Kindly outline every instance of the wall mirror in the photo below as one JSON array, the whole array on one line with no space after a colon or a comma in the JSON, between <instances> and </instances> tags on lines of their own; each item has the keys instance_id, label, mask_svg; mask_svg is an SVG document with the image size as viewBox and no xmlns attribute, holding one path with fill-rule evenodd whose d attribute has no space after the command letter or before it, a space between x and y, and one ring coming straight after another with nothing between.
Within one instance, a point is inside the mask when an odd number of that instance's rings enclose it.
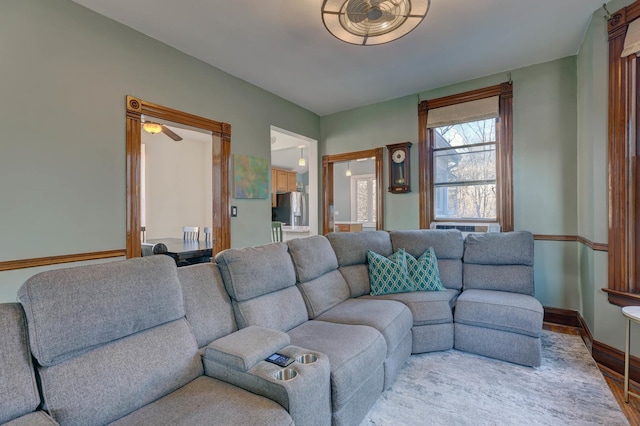
<instances>
[{"instance_id":1,"label":"wall mirror","mask_svg":"<svg viewBox=\"0 0 640 426\"><path fill-rule=\"evenodd\" d=\"M323 234L335 231L353 231L380 230L384 229L383 152L382 147L369 150L323 156Z\"/></svg>"},{"instance_id":2,"label":"wall mirror","mask_svg":"<svg viewBox=\"0 0 640 426\"><path fill-rule=\"evenodd\" d=\"M126 130L127 148L127 258L141 256L141 230L143 225L148 238L169 237L181 237L183 226L212 227L214 240L213 253L230 248L229 196L229 167L231 127L228 123L223 123L175 110L127 96Z\"/></svg>"}]
</instances>

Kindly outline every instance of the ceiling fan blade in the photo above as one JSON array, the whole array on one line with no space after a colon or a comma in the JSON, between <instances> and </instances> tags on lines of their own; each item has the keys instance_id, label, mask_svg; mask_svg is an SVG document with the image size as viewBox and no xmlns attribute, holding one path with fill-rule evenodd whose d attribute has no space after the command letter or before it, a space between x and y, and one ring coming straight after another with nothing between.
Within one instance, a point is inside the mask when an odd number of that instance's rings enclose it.
<instances>
[{"instance_id":1,"label":"ceiling fan blade","mask_svg":"<svg viewBox=\"0 0 640 426\"><path fill-rule=\"evenodd\" d=\"M367 12L371 7L370 3L365 0L350 0L347 5L346 11L349 20L354 23L359 23L367 19Z\"/></svg>"},{"instance_id":2,"label":"ceiling fan blade","mask_svg":"<svg viewBox=\"0 0 640 426\"><path fill-rule=\"evenodd\" d=\"M178 135L174 132L164 125L162 125L162 132L169 137L175 141L180 141L184 139Z\"/></svg>"}]
</instances>

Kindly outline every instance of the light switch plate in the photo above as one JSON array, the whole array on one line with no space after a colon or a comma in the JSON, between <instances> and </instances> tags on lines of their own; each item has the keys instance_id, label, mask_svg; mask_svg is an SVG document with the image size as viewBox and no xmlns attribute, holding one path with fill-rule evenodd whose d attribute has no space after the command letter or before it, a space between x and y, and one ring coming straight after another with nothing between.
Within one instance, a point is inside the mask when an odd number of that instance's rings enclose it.
<instances>
[{"instance_id":1,"label":"light switch plate","mask_svg":"<svg viewBox=\"0 0 640 426\"><path fill-rule=\"evenodd\" d=\"M231 217L237 217L237 206L231 206Z\"/></svg>"}]
</instances>

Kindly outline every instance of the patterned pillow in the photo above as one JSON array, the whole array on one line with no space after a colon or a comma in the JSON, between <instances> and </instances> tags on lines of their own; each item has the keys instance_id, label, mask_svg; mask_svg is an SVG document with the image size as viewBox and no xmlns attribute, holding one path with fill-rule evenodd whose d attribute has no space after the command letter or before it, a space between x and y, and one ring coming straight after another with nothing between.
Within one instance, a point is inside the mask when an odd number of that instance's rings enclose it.
<instances>
[{"instance_id":1,"label":"patterned pillow","mask_svg":"<svg viewBox=\"0 0 640 426\"><path fill-rule=\"evenodd\" d=\"M429 247L417 260L411 254L406 253L407 266L409 279L414 282L413 283L414 288L418 291L446 291L446 289L441 282L436 255L433 247Z\"/></svg>"},{"instance_id":2,"label":"patterned pillow","mask_svg":"<svg viewBox=\"0 0 640 426\"><path fill-rule=\"evenodd\" d=\"M405 251L401 249L387 257L380 255L370 250L367 251L367 255L369 267L369 274L371 289L371 295L377 295L415 291L413 281L409 279L406 257L407 255Z\"/></svg>"}]
</instances>

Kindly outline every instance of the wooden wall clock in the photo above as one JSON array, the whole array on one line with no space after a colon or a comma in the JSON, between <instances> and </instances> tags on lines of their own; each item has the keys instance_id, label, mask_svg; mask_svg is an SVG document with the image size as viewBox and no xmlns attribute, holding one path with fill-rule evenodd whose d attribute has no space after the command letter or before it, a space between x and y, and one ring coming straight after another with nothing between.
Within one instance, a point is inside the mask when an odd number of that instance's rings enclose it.
<instances>
[{"instance_id":1,"label":"wooden wall clock","mask_svg":"<svg viewBox=\"0 0 640 426\"><path fill-rule=\"evenodd\" d=\"M405 142L396 144L386 145L388 150L389 176L389 184L388 191L392 193L406 193L411 191L410 184L410 148L413 144L410 142Z\"/></svg>"}]
</instances>

